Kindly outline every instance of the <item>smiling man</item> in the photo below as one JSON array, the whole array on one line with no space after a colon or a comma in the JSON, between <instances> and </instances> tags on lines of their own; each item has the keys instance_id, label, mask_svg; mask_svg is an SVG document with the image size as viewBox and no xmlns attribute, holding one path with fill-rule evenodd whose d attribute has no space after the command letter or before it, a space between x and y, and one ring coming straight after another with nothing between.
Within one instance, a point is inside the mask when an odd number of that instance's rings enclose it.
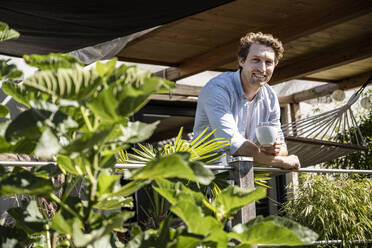
<instances>
[{"instance_id":1,"label":"smiling man","mask_svg":"<svg viewBox=\"0 0 372 248\"><path fill-rule=\"evenodd\" d=\"M203 88L199 96L194 127L194 133L195 137L198 135L207 127L215 129L214 138L231 138L232 145L230 145L227 151L228 155L240 155L253 157L255 163L296 170L300 168L300 164L297 156L293 155L288 156L288 152L286 146L280 123L280 108L277 96L271 87L267 84L271 78L275 68L283 54L284 50L281 42L269 34L264 34L260 33L249 33L240 39L240 45L238 54L239 70L232 72L225 72L210 80ZM280 130L279 135L275 143L270 147L261 147L257 144L257 140L255 132L256 128L261 123L268 123Z\"/></svg>"}]
</instances>

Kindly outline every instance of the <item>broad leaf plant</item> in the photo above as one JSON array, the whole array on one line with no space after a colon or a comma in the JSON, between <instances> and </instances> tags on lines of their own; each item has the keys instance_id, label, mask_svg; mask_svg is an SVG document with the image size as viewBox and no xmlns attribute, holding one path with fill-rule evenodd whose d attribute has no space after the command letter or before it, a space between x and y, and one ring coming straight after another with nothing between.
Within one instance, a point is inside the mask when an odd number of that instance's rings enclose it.
<instances>
[{"instance_id":1,"label":"broad leaf plant","mask_svg":"<svg viewBox=\"0 0 372 248\"><path fill-rule=\"evenodd\" d=\"M157 123L150 124L131 122L129 117L147 103L151 94L161 92L168 92L175 86L172 82L155 77L151 73L132 66L117 65L115 58L106 63L97 62L95 67L86 70L81 62L65 54L23 56L27 63L39 69L35 74L18 83L11 80L21 76L21 72L4 60L0 61L0 78L3 91L29 108L13 119L9 119L7 106L0 105L1 122L0 129L0 153L26 154L52 162L48 165L28 168L15 167L12 171L0 166L0 196L25 195L31 196L30 200L22 203L20 207L12 208L7 211L16 222L6 226L0 226L0 246L5 247L203 247L248 247L252 244L273 245L300 245L310 243L318 238L314 232L287 219L273 216L265 218L259 217L248 223L235 226L230 233L224 230L224 224L242 207L265 196L265 188L243 189L233 186L227 187L211 202L204 195L187 187L181 180L191 181L206 186L214 179L214 174L200 161L191 160L188 152L165 155L148 162L145 167L132 172L128 184L120 185L121 174L115 173L114 168L118 153L132 144L146 140L156 128ZM158 229L143 230L129 221L134 215L132 193L149 184L172 204L170 211L183 222L177 227L171 227L169 217L163 221ZM0 22L0 39L5 40L18 36L5 24ZM82 187L79 195L74 189L78 184Z\"/></svg>"}]
</instances>

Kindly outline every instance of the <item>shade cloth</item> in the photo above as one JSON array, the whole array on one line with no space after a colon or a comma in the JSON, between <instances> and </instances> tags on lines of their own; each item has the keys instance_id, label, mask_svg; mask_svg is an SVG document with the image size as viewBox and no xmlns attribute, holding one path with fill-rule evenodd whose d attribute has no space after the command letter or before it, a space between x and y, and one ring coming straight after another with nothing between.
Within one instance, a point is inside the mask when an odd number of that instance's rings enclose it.
<instances>
[{"instance_id":1,"label":"shade cloth","mask_svg":"<svg viewBox=\"0 0 372 248\"><path fill-rule=\"evenodd\" d=\"M167 0L151 1L140 0L132 1L122 1L106 0L102 1L56 0L52 1L42 0L0 0L0 21L6 22L10 27L18 31L21 35L19 39L0 43L0 53L13 56L20 56L33 53L44 54L52 52L68 52L111 40L183 18L232 1L233 0L207 0L171 1Z\"/></svg>"}]
</instances>

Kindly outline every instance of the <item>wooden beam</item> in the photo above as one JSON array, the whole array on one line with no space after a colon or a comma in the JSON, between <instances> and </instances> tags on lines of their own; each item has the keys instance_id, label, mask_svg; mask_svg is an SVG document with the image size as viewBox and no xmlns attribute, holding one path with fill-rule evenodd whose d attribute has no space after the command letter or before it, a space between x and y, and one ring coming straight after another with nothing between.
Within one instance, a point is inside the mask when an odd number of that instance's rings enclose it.
<instances>
[{"instance_id":1,"label":"wooden beam","mask_svg":"<svg viewBox=\"0 0 372 248\"><path fill-rule=\"evenodd\" d=\"M200 91L204 87L187 85L177 84L175 89L170 93L172 94L152 94L151 99L161 100L176 101L183 101L196 102L200 93Z\"/></svg>"},{"instance_id":2,"label":"wooden beam","mask_svg":"<svg viewBox=\"0 0 372 248\"><path fill-rule=\"evenodd\" d=\"M199 86L185 85L181 84L177 84L176 87L176 89L172 91L172 94L177 95L191 96L195 96L198 97L200 93L200 92L203 87Z\"/></svg>"},{"instance_id":3,"label":"wooden beam","mask_svg":"<svg viewBox=\"0 0 372 248\"><path fill-rule=\"evenodd\" d=\"M335 90L339 89L346 90L355 88L360 86L372 75L372 71L370 72L364 73L356 76L338 81L334 83L318 86L308 90L290 95L286 96L279 97L280 104L297 103L312 99L319 97L326 96L332 94Z\"/></svg>"},{"instance_id":4,"label":"wooden beam","mask_svg":"<svg viewBox=\"0 0 372 248\"><path fill-rule=\"evenodd\" d=\"M267 32L275 32L275 35L281 39L284 44L299 38L300 37L323 30L333 25L335 25L368 13L372 8L371 2L362 0L358 1L350 1L342 5L337 5L338 11L321 9L318 13L309 13L309 16L303 16L299 22L297 19L288 19L282 23L277 23L269 27L261 28L260 31ZM174 67L167 69L173 71L172 75L166 79L173 80L178 80L212 68L217 67L235 60L237 57L238 40L234 40L234 41L211 50L205 53L182 62L178 67ZM161 72L159 72L159 76L165 75Z\"/></svg>"},{"instance_id":5,"label":"wooden beam","mask_svg":"<svg viewBox=\"0 0 372 248\"><path fill-rule=\"evenodd\" d=\"M325 48L321 50L288 62L285 66L276 68L276 70L269 84L275 84L298 78L321 71L364 59L372 56L372 34L369 35L350 40Z\"/></svg>"}]
</instances>

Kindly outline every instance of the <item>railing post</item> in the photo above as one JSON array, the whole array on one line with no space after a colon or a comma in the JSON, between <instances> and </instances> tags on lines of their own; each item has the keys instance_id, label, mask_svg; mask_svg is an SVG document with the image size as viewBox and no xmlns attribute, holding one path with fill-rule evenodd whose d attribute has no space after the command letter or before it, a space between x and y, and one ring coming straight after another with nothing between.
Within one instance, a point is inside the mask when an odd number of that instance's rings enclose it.
<instances>
[{"instance_id":1,"label":"railing post","mask_svg":"<svg viewBox=\"0 0 372 248\"><path fill-rule=\"evenodd\" d=\"M232 175L235 185L236 185L242 188L254 188L254 180L253 161L253 157L245 157L237 156L239 157L234 157L229 161L229 165L234 167L234 170L232 170ZM248 205L242 208L234 217L232 222L233 226L240 223L245 223L252 219L256 218L256 211L255 202L253 202Z\"/></svg>"}]
</instances>

